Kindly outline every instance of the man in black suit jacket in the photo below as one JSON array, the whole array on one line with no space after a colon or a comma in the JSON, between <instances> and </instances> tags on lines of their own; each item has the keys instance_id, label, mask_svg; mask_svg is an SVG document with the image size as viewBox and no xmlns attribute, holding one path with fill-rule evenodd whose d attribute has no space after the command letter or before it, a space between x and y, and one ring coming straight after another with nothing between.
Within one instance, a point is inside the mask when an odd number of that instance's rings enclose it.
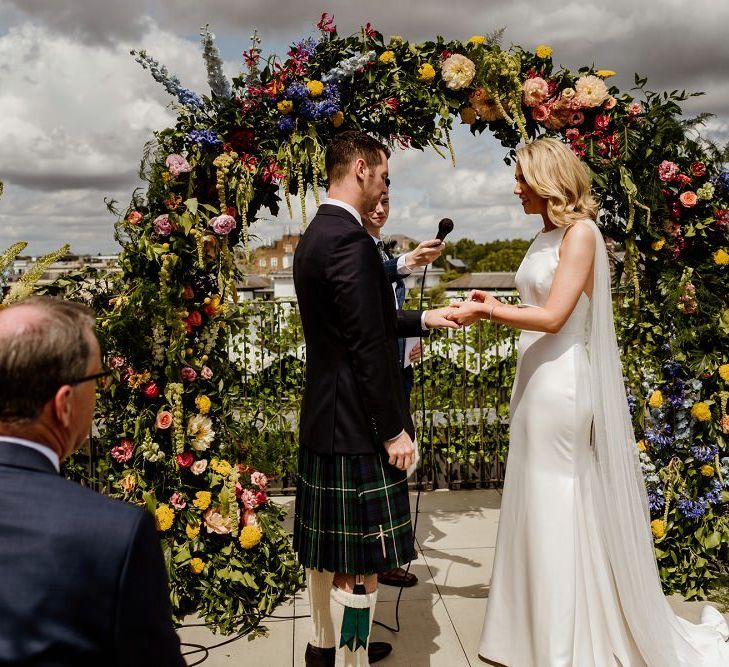
<instances>
[{"instance_id":1,"label":"man in black suit jacket","mask_svg":"<svg viewBox=\"0 0 729 667\"><path fill-rule=\"evenodd\" d=\"M373 241L362 225L362 216L373 209L387 188L389 150L364 133L346 132L336 136L326 152L329 198L323 203L299 243L294 258L294 280L306 343L306 381L300 420L300 450L294 535L294 545L307 572L314 633L306 654L306 665L333 665L337 647L344 651L344 664L368 665L367 644L377 593L377 574L407 562L415 555L405 471L412 462L414 429L400 377L397 336L416 336L433 327L455 327L446 317L448 310L420 311L396 311L392 289ZM370 663L383 656L370 656Z\"/></svg>"},{"instance_id":2,"label":"man in black suit jacket","mask_svg":"<svg viewBox=\"0 0 729 667\"><path fill-rule=\"evenodd\" d=\"M165 568L152 517L140 508L105 497L59 476L59 462L74 451L88 438L94 413L96 382L104 379L92 312L79 304L48 298L33 298L0 313L0 665L174 667L185 666L172 622Z\"/></svg>"}]
</instances>

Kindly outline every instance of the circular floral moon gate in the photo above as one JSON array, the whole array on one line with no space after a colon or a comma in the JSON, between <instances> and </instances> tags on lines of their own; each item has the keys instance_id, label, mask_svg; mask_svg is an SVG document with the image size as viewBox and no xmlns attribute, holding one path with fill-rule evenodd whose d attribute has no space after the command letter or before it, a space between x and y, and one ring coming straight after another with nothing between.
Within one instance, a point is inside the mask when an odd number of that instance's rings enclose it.
<instances>
[{"instance_id":1,"label":"circular floral moon gate","mask_svg":"<svg viewBox=\"0 0 729 667\"><path fill-rule=\"evenodd\" d=\"M615 266L622 283L617 310L638 444L649 490L652 525L664 588L693 596L705 594L713 576L712 565L728 558L727 491L729 461L726 457L729 312L726 301L729 174L721 169L720 152L693 133L694 122L682 121L678 104L687 94L652 94L639 77L632 95L605 84L613 72L555 68L550 47L501 49L499 32L461 42L438 39L415 45L395 36L386 40L368 24L359 34L339 38L330 16L322 15L318 35L293 45L286 60L262 61L258 37L243 54L246 70L230 83L223 77L220 56L206 27L201 34L212 94L204 97L187 89L144 51L134 55L177 100L177 125L159 132L146 151L142 169L150 185L145 196L137 193L116 226L122 252L123 279L112 298L98 299L105 347L116 373L111 392L100 401L101 439L107 452L105 473L113 494L148 507L155 514L169 570L173 606L178 619L193 610L223 632L261 630L260 619L301 586L301 575L280 520L281 510L267 498L265 476L245 466L245 443L235 416L241 397L239 368L228 359L227 342L236 328L234 248L240 243L248 253L248 229L263 208L277 214L282 191L290 211L297 194L305 221L305 191L311 187L315 198L325 181L323 151L336 132L357 128L380 137L394 147L451 151L449 132L456 116L476 134L489 129L508 150L508 164L518 143L544 133L560 136L589 165L602 206L601 228L626 250Z\"/></svg>"}]
</instances>

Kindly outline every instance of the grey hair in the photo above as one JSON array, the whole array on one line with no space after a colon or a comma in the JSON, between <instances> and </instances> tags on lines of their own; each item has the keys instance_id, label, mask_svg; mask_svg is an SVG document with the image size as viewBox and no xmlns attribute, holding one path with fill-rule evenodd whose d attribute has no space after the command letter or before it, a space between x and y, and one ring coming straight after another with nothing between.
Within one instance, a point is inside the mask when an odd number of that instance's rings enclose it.
<instances>
[{"instance_id":1,"label":"grey hair","mask_svg":"<svg viewBox=\"0 0 729 667\"><path fill-rule=\"evenodd\" d=\"M95 316L92 310L82 304L51 297L31 297L8 308L2 313L6 318L15 309L32 306L42 314L33 322L9 332L0 333L0 422L25 422L37 420L45 405L55 394L61 386L85 375L89 364L91 351L85 331L93 331L95 324Z\"/></svg>"}]
</instances>

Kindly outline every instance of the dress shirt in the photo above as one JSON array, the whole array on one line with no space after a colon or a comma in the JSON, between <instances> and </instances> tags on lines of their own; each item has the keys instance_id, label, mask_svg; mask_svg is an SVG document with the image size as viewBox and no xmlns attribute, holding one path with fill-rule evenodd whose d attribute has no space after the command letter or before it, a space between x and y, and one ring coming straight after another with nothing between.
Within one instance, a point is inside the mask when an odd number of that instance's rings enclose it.
<instances>
[{"instance_id":1,"label":"dress shirt","mask_svg":"<svg viewBox=\"0 0 729 667\"><path fill-rule=\"evenodd\" d=\"M321 203L330 205L337 206L344 209L354 216L361 226L362 224L362 219L360 213L350 204L346 202L329 197Z\"/></svg>"},{"instance_id":2,"label":"dress shirt","mask_svg":"<svg viewBox=\"0 0 729 667\"><path fill-rule=\"evenodd\" d=\"M1 442L8 442L26 447L38 451L50 460L57 472L60 472L60 464L58 455L48 447L39 443L19 438L4 436L0 436L0 446L2 446Z\"/></svg>"}]
</instances>

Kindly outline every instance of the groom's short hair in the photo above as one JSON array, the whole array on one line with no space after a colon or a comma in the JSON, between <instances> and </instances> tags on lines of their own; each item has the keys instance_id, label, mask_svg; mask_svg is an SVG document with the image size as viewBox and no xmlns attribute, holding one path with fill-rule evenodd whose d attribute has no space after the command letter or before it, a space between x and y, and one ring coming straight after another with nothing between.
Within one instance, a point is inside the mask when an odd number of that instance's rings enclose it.
<instances>
[{"instance_id":1,"label":"groom's short hair","mask_svg":"<svg viewBox=\"0 0 729 667\"><path fill-rule=\"evenodd\" d=\"M325 160L325 166L329 184L341 181L345 177L352 162L361 157L369 168L374 168L382 162L381 153L385 153L385 157L390 158L390 150L383 144L366 133L358 131L345 131L335 137L327 148Z\"/></svg>"}]
</instances>

